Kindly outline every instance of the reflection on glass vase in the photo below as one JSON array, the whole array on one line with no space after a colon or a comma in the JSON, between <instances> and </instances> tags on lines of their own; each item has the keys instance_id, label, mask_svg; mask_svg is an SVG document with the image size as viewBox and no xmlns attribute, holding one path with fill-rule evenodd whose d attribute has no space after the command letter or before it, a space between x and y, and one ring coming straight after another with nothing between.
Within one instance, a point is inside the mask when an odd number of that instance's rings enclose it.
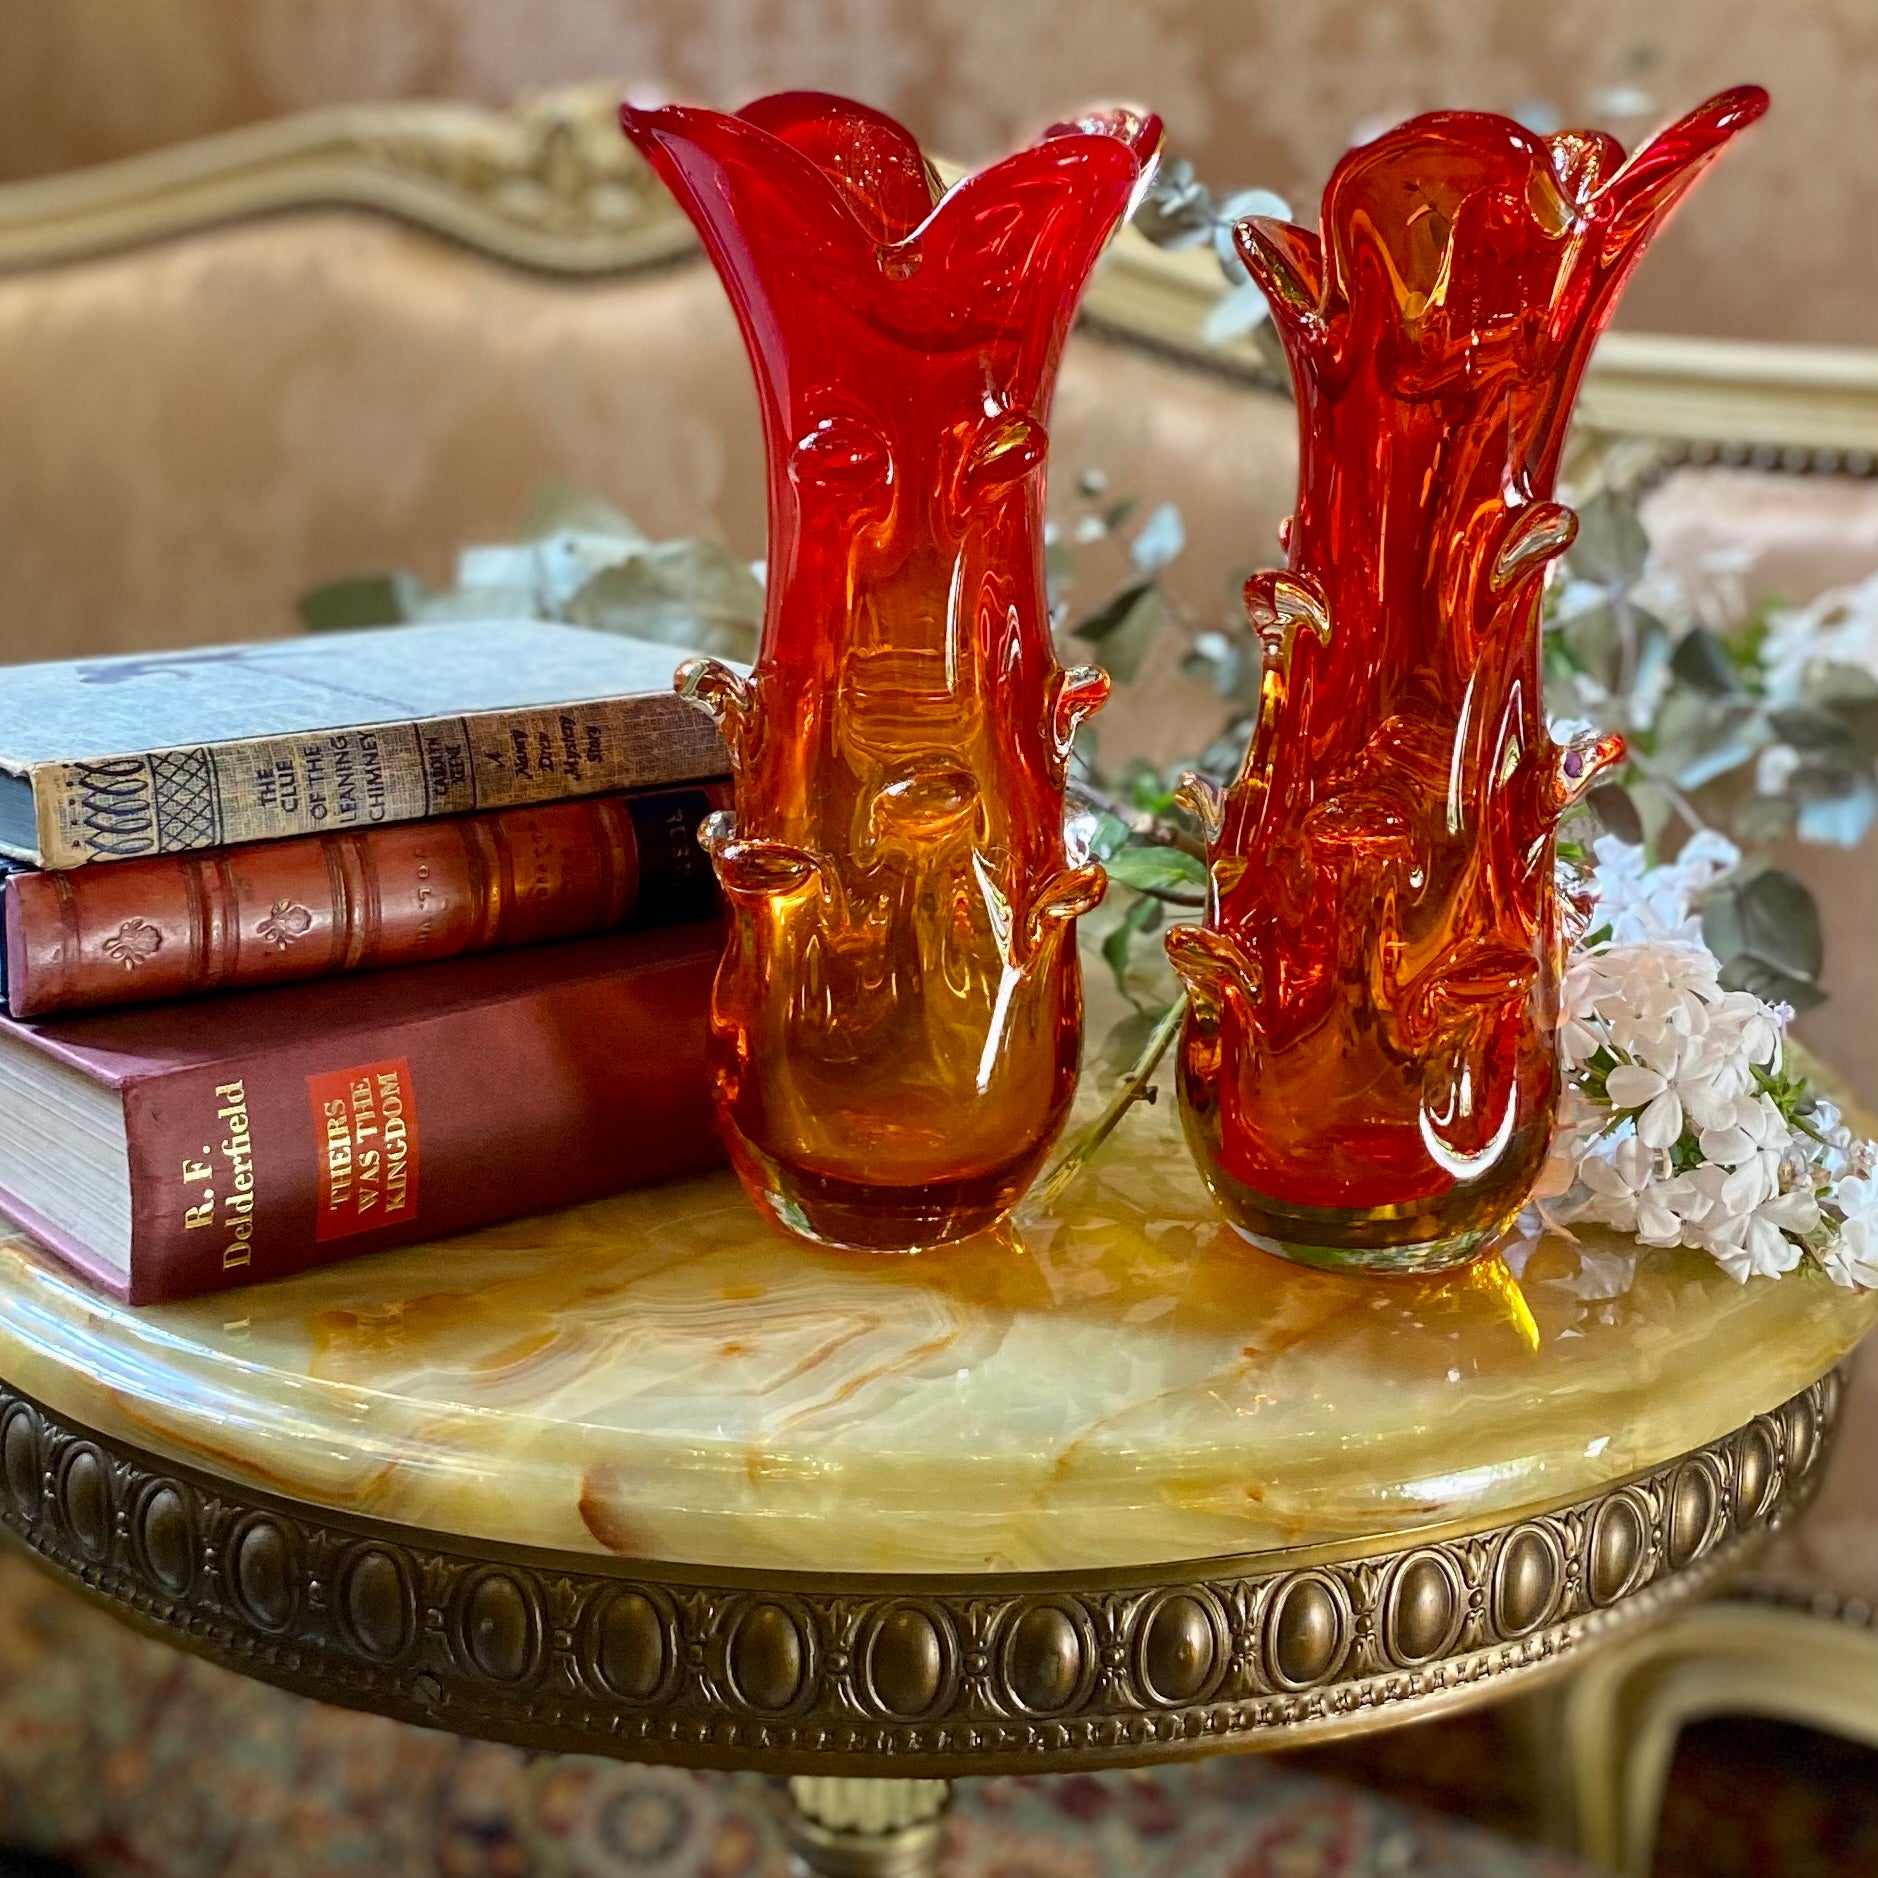
<instances>
[{"instance_id":1,"label":"reflection on glass vase","mask_svg":"<svg viewBox=\"0 0 1878 1878\"><path fill-rule=\"evenodd\" d=\"M711 1018L719 1113L738 1173L756 1202L787 1230L833 1246L906 1251L960 1237L999 1220L1035 1173L1064 1120L1078 1068L1082 1005L1073 924L1103 893L1101 867L1064 847L1064 788L1074 729L1107 693L1103 673L1056 664L1043 588L1042 503L1050 393L1071 316L1096 257L1146 182L1159 144L1159 120L1121 109L1095 112L944 193L909 134L878 112L816 93L767 97L735 116L694 109L623 110L623 125L696 223L736 310L757 382L769 462L768 602L755 669L747 676L706 658L680 669L680 691L719 721L735 768L737 810L706 825L730 925Z\"/></svg>"},{"instance_id":2,"label":"reflection on glass vase","mask_svg":"<svg viewBox=\"0 0 1878 1878\"><path fill-rule=\"evenodd\" d=\"M1257 723L1240 773L1226 789L1190 776L1182 792L1207 832L1211 882L1203 924L1171 932L1167 949L1191 993L1178 1070L1189 1143L1221 1208L1248 1239L1309 1263L1380 1270L1429 1270L1463 1261L1501 1232L1528 1197L1546 1153L1557 1099L1556 1014L1564 941L1554 869L1557 822L1623 750L1615 737L1554 743L1541 700L1540 599L1546 565L1572 541L1576 518L1553 498L1560 449L1587 354L1652 233L1725 142L1766 108L1766 93L1749 86L1715 98L1631 156L1597 132L1538 136L1499 116L1447 112L1418 118L1345 155L1326 188L1320 234L1268 219L1240 224L1239 248L1270 302L1297 388L1302 451L1298 505L1285 530L1287 570L1253 577L1245 598L1265 661Z\"/></svg>"}]
</instances>

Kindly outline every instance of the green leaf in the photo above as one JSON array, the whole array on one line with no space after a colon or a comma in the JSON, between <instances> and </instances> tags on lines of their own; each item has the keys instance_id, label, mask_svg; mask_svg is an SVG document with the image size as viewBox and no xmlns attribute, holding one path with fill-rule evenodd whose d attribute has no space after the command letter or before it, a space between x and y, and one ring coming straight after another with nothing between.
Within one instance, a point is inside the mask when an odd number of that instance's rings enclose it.
<instances>
[{"instance_id":1,"label":"green leaf","mask_svg":"<svg viewBox=\"0 0 1878 1878\"><path fill-rule=\"evenodd\" d=\"M1197 634L1181 663L1183 675L1210 684L1218 696L1245 704L1256 702L1262 689L1263 666L1258 643L1247 634L1208 629Z\"/></svg>"},{"instance_id":2,"label":"green leaf","mask_svg":"<svg viewBox=\"0 0 1878 1878\"><path fill-rule=\"evenodd\" d=\"M1724 642L1744 686L1757 693L1764 690L1766 674L1762 661L1770 626L1767 606L1763 604L1762 610L1732 631Z\"/></svg>"},{"instance_id":3,"label":"green leaf","mask_svg":"<svg viewBox=\"0 0 1878 1878\"><path fill-rule=\"evenodd\" d=\"M1642 845L1645 839L1645 830L1639 807L1629 791L1619 783L1604 783L1593 788L1588 797L1589 804L1605 831L1628 843Z\"/></svg>"},{"instance_id":4,"label":"green leaf","mask_svg":"<svg viewBox=\"0 0 1878 1878\"><path fill-rule=\"evenodd\" d=\"M1773 797L1751 791L1743 794L1733 815L1731 834L1745 848L1767 846L1795 832L1799 807L1788 792Z\"/></svg>"},{"instance_id":5,"label":"green leaf","mask_svg":"<svg viewBox=\"0 0 1878 1878\"><path fill-rule=\"evenodd\" d=\"M1716 697L1734 696L1742 690L1740 675L1728 648L1715 633L1700 625L1686 633L1676 645L1670 659L1670 667L1675 676L1698 691Z\"/></svg>"},{"instance_id":6,"label":"green leaf","mask_svg":"<svg viewBox=\"0 0 1878 1878\"><path fill-rule=\"evenodd\" d=\"M1676 819L1677 812L1674 804L1662 788L1646 779L1637 776L1628 785L1628 791L1642 827L1642 844L1652 857L1658 852L1664 833Z\"/></svg>"},{"instance_id":7,"label":"green leaf","mask_svg":"<svg viewBox=\"0 0 1878 1878\"><path fill-rule=\"evenodd\" d=\"M1154 592L1154 583L1150 580L1140 580L1123 585L1098 609L1084 618L1072 628L1073 636L1098 645L1124 627L1133 608Z\"/></svg>"},{"instance_id":8,"label":"green leaf","mask_svg":"<svg viewBox=\"0 0 1878 1878\"><path fill-rule=\"evenodd\" d=\"M1122 995L1138 1005L1138 1001L1128 983L1129 956L1136 939L1154 922L1158 924L1160 908L1149 898L1137 898L1120 920L1102 941L1101 952Z\"/></svg>"},{"instance_id":9,"label":"green leaf","mask_svg":"<svg viewBox=\"0 0 1878 1878\"><path fill-rule=\"evenodd\" d=\"M1580 608L1559 620L1556 636L1575 667L1608 694L1617 691L1624 659L1624 645L1615 607L1608 598Z\"/></svg>"},{"instance_id":10,"label":"green leaf","mask_svg":"<svg viewBox=\"0 0 1878 1878\"><path fill-rule=\"evenodd\" d=\"M1640 576L1647 561L1649 543L1636 504L1628 497L1609 487L1599 490L1578 508L1578 530L1569 551L1569 565L1574 576L1625 588Z\"/></svg>"},{"instance_id":11,"label":"green leaf","mask_svg":"<svg viewBox=\"0 0 1878 1878\"><path fill-rule=\"evenodd\" d=\"M1157 845L1136 845L1121 849L1108 858L1106 865L1111 878L1119 884L1144 892L1204 892L1208 872L1203 861L1181 849Z\"/></svg>"},{"instance_id":12,"label":"green leaf","mask_svg":"<svg viewBox=\"0 0 1878 1878\"><path fill-rule=\"evenodd\" d=\"M1104 668L1114 677L1123 681L1132 680L1161 620L1164 605L1152 579L1128 583L1102 607L1075 626L1072 635L1093 645Z\"/></svg>"},{"instance_id":13,"label":"green leaf","mask_svg":"<svg viewBox=\"0 0 1878 1878\"><path fill-rule=\"evenodd\" d=\"M1750 761L1765 739L1758 710L1745 697L1719 698L1688 689L1672 689L1661 703L1653 726L1652 751L1657 763L1682 789L1696 789Z\"/></svg>"},{"instance_id":14,"label":"green leaf","mask_svg":"<svg viewBox=\"0 0 1878 1878\"><path fill-rule=\"evenodd\" d=\"M1837 752L1849 749L1851 742L1849 727L1836 713L1821 706L1802 704L1777 709L1769 713L1769 721L1780 738L1802 752Z\"/></svg>"},{"instance_id":15,"label":"green leaf","mask_svg":"<svg viewBox=\"0 0 1878 1878\"><path fill-rule=\"evenodd\" d=\"M411 618L423 623L435 623L498 619L562 619L561 613L543 603L539 590L532 586L479 585L461 588L451 592L426 594L415 606Z\"/></svg>"},{"instance_id":16,"label":"green leaf","mask_svg":"<svg viewBox=\"0 0 1878 1878\"><path fill-rule=\"evenodd\" d=\"M1825 1001L1825 994L1814 980L1792 976L1753 954L1737 954L1724 964L1718 978L1725 989L1748 991L1770 1003L1786 1003L1798 1011L1813 1009Z\"/></svg>"},{"instance_id":17,"label":"green leaf","mask_svg":"<svg viewBox=\"0 0 1878 1878\"><path fill-rule=\"evenodd\" d=\"M1195 761L1188 766L1224 785L1229 784L1237 775L1244 761L1256 721L1250 714L1233 718L1203 751Z\"/></svg>"},{"instance_id":18,"label":"green leaf","mask_svg":"<svg viewBox=\"0 0 1878 1878\"><path fill-rule=\"evenodd\" d=\"M1713 951L1727 964L1745 958L1789 978L1817 985L1823 963L1823 945L1818 908L1806 886L1786 871L1768 867L1745 878L1725 883L1707 898L1703 910L1704 937Z\"/></svg>"},{"instance_id":19,"label":"green leaf","mask_svg":"<svg viewBox=\"0 0 1878 1878\"><path fill-rule=\"evenodd\" d=\"M418 578L402 571L385 574L342 579L314 587L301 595L295 605L303 626L310 632L340 631L405 623L418 617L427 592Z\"/></svg>"},{"instance_id":20,"label":"green leaf","mask_svg":"<svg viewBox=\"0 0 1878 1878\"><path fill-rule=\"evenodd\" d=\"M1111 776L1107 791L1115 800L1155 817L1166 817L1173 811L1172 790L1179 778L1180 769L1169 777L1141 756L1126 759L1119 771Z\"/></svg>"},{"instance_id":21,"label":"green leaf","mask_svg":"<svg viewBox=\"0 0 1878 1878\"><path fill-rule=\"evenodd\" d=\"M1133 225L1151 242L1166 249L1197 245L1210 238L1217 212L1209 190L1195 178L1190 161L1176 158L1163 167L1136 210Z\"/></svg>"},{"instance_id":22,"label":"green leaf","mask_svg":"<svg viewBox=\"0 0 1878 1878\"><path fill-rule=\"evenodd\" d=\"M1095 824L1089 838L1088 846L1090 854L1105 863L1127 844L1132 835L1129 826L1117 816L1106 811L1097 811L1094 820Z\"/></svg>"},{"instance_id":23,"label":"green leaf","mask_svg":"<svg viewBox=\"0 0 1878 1878\"><path fill-rule=\"evenodd\" d=\"M1878 678L1861 668L1831 662L1810 668L1804 686L1804 705L1826 715L1841 726L1846 740L1866 758L1878 757Z\"/></svg>"},{"instance_id":24,"label":"green leaf","mask_svg":"<svg viewBox=\"0 0 1878 1878\"><path fill-rule=\"evenodd\" d=\"M621 635L693 650L748 663L755 657L764 602L763 588L746 565L717 543L697 539L654 543L630 552L625 560L594 575L571 600L567 615L574 623Z\"/></svg>"}]
</instances>

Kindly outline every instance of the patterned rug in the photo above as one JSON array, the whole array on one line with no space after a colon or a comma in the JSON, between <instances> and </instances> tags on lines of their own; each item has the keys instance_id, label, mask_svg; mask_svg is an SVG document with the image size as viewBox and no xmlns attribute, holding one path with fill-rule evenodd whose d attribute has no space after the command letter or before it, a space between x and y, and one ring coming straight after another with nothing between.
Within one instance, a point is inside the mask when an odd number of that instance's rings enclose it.
<instances>
[{"instance_id":1,"label":"patterned rug","mask_svg":"<svg viewBox=\"0 0 1878 1878\"><path fill-rule=\"evenodd\" d=\"M698 1775L577 1758L534 1757L291 1698L143 1639L47 1582L29 1563L0 1553L0 1842L20 1855L55 1856L82 1878L787 1878L779 1793L760 1777ZM1585 1868L1391 1798L1253 1756L1151 1774L965 1782L947 1828L944 1878L1519 1878L1585 1878ZM8 1864L0 1852L0 1878L43 1878L44 1865Z\"/></svg>"}]
</instances>

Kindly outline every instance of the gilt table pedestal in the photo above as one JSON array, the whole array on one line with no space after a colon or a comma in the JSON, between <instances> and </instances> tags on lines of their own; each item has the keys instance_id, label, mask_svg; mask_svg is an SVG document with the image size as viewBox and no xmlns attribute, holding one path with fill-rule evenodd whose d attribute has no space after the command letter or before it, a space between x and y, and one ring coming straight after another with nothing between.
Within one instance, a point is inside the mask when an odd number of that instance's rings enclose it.
<instances>
[{"instance_id":1,"label":"gilt table pedestal","mask_svg":"<svg viewBox=\"0 0 1878 1878\"><path fill-rule=\"evenodd\" d=\"M950 1778L1099 1768L1290 1744L1406 1722L1519 1689L1701 1593L1805 1502L1834 1438L1841 1364L1878 1309L1811 1272L1737 1286L1699 1253L1647 1249L1599 1232L1521 1239L1458 1275L1385 1281L1309 1270L1252 1252L1216 1220L1164 1104L1134 1112L1080 1176L1005 1232L914 1259L823 1254L769 1234L721 1175L197 1302L134 1312L101 1296L24 1239L0 1240L0 1524L60 1576L166 1640L305 1695L532 1748L790 1776L804 1869L877 1878L931 1868Z\"/></svg>"}]
</instances>

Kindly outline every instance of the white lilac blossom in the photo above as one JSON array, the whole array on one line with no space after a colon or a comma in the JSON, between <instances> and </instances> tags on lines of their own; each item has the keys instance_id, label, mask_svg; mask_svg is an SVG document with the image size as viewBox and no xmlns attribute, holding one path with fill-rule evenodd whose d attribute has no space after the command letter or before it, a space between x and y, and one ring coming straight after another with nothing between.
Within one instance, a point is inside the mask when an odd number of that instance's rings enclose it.
<instances>
[{"instance_id":1,"label":"white lilac blossom","mask_svg":"<svg viewBox=\"0 0 1878 1878\"><path fill-rule=\"evenodd\" d=\"M1702 942L1698 900L1739 862L1734 848L1720 837L1697 836L1670 865L1646 868L1641 850L1608 837L1596 843L1589 930L1570 961L1561 993L1560 1047L1569 1095L1550 1166L1540 1184L1540 1204L1555 1223L1579 1217L1611 1225L1648 1244L1705 1250L1737 1280L1788 1273L1809 1260L1841 1285L1878 1286L1878 1147L1853 1138L1832 1105L1814 1096L1785 1066L1785 1010L1720 982L1720 962Z\"/></svg>"},{"instance_id":2,"label":"white lilac blossom","mask_svg":"<svg viewBox=\"0 0 1878 1878\"><path fill-rule=\"evenodd\" d=\"M1801 703L1808 673L1822 666L1850 666L1878 679L1878 574L1856 585L1832 590L1802 607L1778 611L1771 616L1760 654L1768 699L1777 706Z\"/></svg>"},{"instance_id":3,"label":"white lilac blossom","mask_svg":"<svg viewBox=\"0 0 1878 1878\"><path fill-rule=\"evenodd\" d=\"M1869 1174L1844 1176L1835 1183L1830 1196L1841 1216L1836 1240L1822 1256L1822 1263L1838 1283L1871 1287L1878 1286L1878 1180Z\"/></svg>"},{"instance_id":4,"label":"white lilac blossom","mask_svg":"<svg viewBox=\"0 0 1878 1878\"><path fill-rule=\"evenodd\" d=\"M1711 830L1703 830L1686 841L1673 862L1648 867L1644 848L1608 834L1596 840L1589 927L1592 939L1619 946L1655 940L1701 943L1700 898L1741 864L1741 852L1729 839Z\"/></svg>"}]
</instances>

